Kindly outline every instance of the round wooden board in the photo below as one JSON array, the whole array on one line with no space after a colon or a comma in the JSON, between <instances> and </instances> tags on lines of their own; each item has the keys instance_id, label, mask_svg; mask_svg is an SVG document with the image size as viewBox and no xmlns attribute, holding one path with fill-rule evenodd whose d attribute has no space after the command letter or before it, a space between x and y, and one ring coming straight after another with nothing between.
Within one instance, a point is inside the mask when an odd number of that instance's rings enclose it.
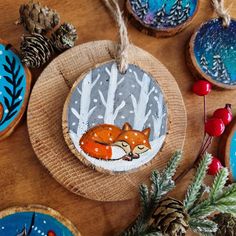
<instances>
[{"instance_id":1,"label":"round wooden board","mask_svg":"<svg viewBox=\"0 0 236 236\"><path fill-rule=\"evenodd\" d=\"M190 24L197 13L197 12L199 8L199 1L197 0L196 7L196 8L192 16L189 17L188 20L187 20L181 24L175 27L161 28L155 28L144 23L134 12L131 5L129 0L126 0L125 9L126 14L128 18L129 22L135 26L141 32L151 36L158 37L169 37L177 34L183 30Z\"/></svg>"},{"instance_id":2,"label":"round wooden board","mask_svg":"<svg viewBox=\"0 0 236 236\"><path fill-rule=\"evenodd\" d=\"M27 106L31 87L31 73L29 69L24 65L22 65L25 73L25 78L26 82L25 93L23 100L24 100L20 108L20 110L18 114L8 126L2 131L0 131L0 141L6 138L11 135L16 127L19 123L22 117L23 116ZM12 47L13 46L6 41L1 39L0 40L0 44L4 44L2 45L7 46L9 45L9 47L8 49L12 51L16 56L18 56L18 52ZM6 48L8 47L4 47ZM16 102L15 103L16 105Z\"/></svg>"},{"instance_id":3,"label":"round wooden board","mask_svg":"<svg viewBox=\"0 0 236 236\"><path fill-rule=\"evenodd\" d=\"M198 79L203 79L207 80L216 86L221 88L228 89L236 89L236 82L233 84L229 84L221 82L212 76L213 72L210 74L204 72L202 66L197 58L197 54L202 55L206 56L208 54L215 52L218 52L218 54L214 56L219 56L221 48L223 51L222 55L228 55L232 54L232 51L235 51L236 22L236 20L232 18L231 28L224 28L224 26L216 28L220 22L222 24L220 18L214 18L202 23L195 31L191 37L188 45L187 52L187 63L194 76ZM196 54L195 47L196 42L201 41L202 39L202 44L198 48L205 51L198 50ZM232 59L227 60L233 62L233 66L230 67L236 68L234 61L235 55L234 53L231 57ZM229 72L229 77L231 83L232 81L232 77ZM214 69L208 66L206 67L210 71ZM229 45L230 41L235 43L233 45ZM210 41L206 43L207 40L213 40L213 43ZM210 30L214 33L209 34ZM205 59L208 65L210 63ZM226 40L227 37L230 40ZM204 48L208 46L208 49ZM224 63L223 59L221 63ZM229 65L227 65L227 66L229 70ZM206 55L204 55L203 52L205 53Z\"/></svg>"},{"instance_id":4,"label":"round wooden board","mask_svg":"<svg viewBox=\"0 0 236 236\"><path fill-rule=\"evenodd\" d=\"M12 215L16 213L31 212L39 213L51 216L64 225L67 229L71 231L71 233L75 236L81 236L80 232L77 229L72 223L58 212L48 207L47 207L40 205L30 205L26 206L19 206L8 208L2 211L0 211L0 219L2 219L8 216Z\"/></svg>"},{"instance_id":5,"label":"round wooden board","mask_svg":"<svg viewBox=\"0 0 236 236\"><path fill-rule=\"evenodd\" d=\"M170 122L169 132L163 149L151 164L141 171L129 174L111 175L100 173L82 164L70 151L64 140L62 129L62 118L63 107L67 96L73 84L80 75L99 64L113 59L116 47L116 44L110 41L97 41L83 44L69 50L56 58L43 72L35 84L30 100L28 110L28 129L31 142L37 156L42 163L56 180L69 190L76 194L95 200L106 201L118 201L125 200L137 197L138 193L138 187L141 183L149 181L151 171L157 168L162 169L166 164L170 157L176 149L182 149L184 143L186 127L186 112L181 93L175 80L165 67L155 58L148 53L139 48L134 46L130 46L129 53L129 62L139 66L156 78L165 95L167 103ZM179 171L183 171L180 166Z\"/></svg>"}]
</instances>

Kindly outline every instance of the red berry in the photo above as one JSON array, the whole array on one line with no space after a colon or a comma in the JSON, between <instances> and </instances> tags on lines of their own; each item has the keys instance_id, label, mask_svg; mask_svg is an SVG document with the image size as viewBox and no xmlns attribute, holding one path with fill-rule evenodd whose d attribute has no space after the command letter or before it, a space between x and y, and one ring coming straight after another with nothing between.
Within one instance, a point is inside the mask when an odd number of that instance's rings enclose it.
<instances>
[{"instance_id":1,"label":"red berry","mask_svg":"<svg viewBox=\"0 0 236 236\"><path fill-rule=\"evenodd\" d=\"M221 168L223 167L219 159L215 157L213 157L212 160L211 164L209 165L208 172L209 175L216 175Z\"/></svg>"},{"instance_id":2,"label":"red berry","mask_svg":"<svg viewBox=\"0 0 236 236\"><path fill-rule=\"evenodd\" d=\"M212 87L211 83L207 82L209 81L201 80L199 80L195 82L193 86L193 92L199 96L204 96L208 94L209 93L210 93Z\"/></svg>"},{"instance_id":3,"label":"red berry","mask_svg":"<svg viewBox=\"0 0 236 236\"><path fill-rule=\"evenodd\" d=\"M231 122L233 117L232 115L231 106L230 104L226 104L225 108L220 108L215 111L213 115L213 117L217 118L222 119L223 123L226 125L227 125Z\"/></svg>"},{"instance_id":4,"label":"red berry","mask_svg":"<svg viewBox=\"0 0 236 236\"><path fill-rule=\"evenodd\" d=\"M47 236L56 236L55 232L51 230L49 230L47 234Z\"/></svg>"},{"instance_id":5,"label":"red berry","mask_svg":"<svg viewBox=\"0 0 236 236\"><path fill-rule=\"evenodd\" d=\"M205 124L205 130L208 135L216 137L220 136L224 131L225 130L225 126L222 120L218 118L212 118L208 120L207 121Z\"/></svg>"}]
</instances>

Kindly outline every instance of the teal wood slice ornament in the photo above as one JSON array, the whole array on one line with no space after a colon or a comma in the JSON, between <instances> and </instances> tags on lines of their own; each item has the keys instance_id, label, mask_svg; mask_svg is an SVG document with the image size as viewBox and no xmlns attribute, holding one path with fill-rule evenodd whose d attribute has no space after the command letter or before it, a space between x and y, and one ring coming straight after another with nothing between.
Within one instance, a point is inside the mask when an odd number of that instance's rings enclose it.
<instances>
[{"instance_id":1,"label":"teal wood slice ornament","mask_svg":"<svg viewBox=\"0 0 236 236\"><path fill-rule=\"evenodd\" d=\"M4 41L0 39L0 140L4 139L11 134L23 115L27 105L30 89L31 80L31 76L30 72L27 67L23 66L20 59L11 45Z\"/></svg>"},{"instance_id":2,"label":"teal wood slice ornament","mask_svg":"<svg viewBox=\"0 0 236 236\"><path fill-rule=\"evenodd\" d=\"M156 36L170 36L175 34L179 32L189 25L193 18L197 12L198 8L198 0L126 0L126 10L129 18L132 23L141 31L149 35Z\"/></svg>"},{"instance_id":3,"label":"teal wood slice ornament","mask_svg":"<svg viewBox=\"0 0 236 236\"><path fill-rule=\"evenodd\" d=\"M162 90L156 81L151 75L135 65L129 64L125 74L120 73L116 62L112 61L101 65L80 76L73 86L69 95L65 103L63 115L64 133L65 139L72 152L84 163L98 170L114 173L133 171L150 162L157 154L160 150L165 140L167 129L167 108Z\"/></svg>"},{"instance_id":4,"label":"teal wood slice ornament","mask_svg":"<svg viewBox=\"0 0 236 236\"><path fill-rule=\"evenodd\" d=\"M65 218L59 213L49 208L43 206L37 205L32 205L25 207L15 207L9 208L0 212L0 235L17 236L78 236L82 236L77 229L70 221Z\"/></svg>"},{"instance_id":5,"label":"teal wood slice ornament","mask_svg":"<svg viewBox=\"0 0 236 236\"><path fill-rule=\"evenodd\" d=\"M231 125L227 128L224 136L222 137L219 148L219 155L223 156L224 158L224 162L225 166L229 169L229 173L230 181L232 182L236 182L236 121L235 118Z\"/></svg>"},{"instance_id":6,"label":"teal wood slice ornament","mask_svg":"<svg viewBox=\"0 0 236 236\"><path fill-rule=\"evenodd\" d=\"M219 87L236 89L236 21L232 18L229 27L224 27L222 23L222 19L215 18L201 25L192 38L190 42L190 57L192 65L194 70L200 78L206 79Z\"/></svg>"}]
</instances>

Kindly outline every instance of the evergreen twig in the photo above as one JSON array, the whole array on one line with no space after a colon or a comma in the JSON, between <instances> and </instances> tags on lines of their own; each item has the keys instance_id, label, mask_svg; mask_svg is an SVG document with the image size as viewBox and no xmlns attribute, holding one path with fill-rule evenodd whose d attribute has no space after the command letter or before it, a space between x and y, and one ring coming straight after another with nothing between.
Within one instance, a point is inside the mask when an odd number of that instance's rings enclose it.
<instances>
[{"instance_id":1,"label":"evergreen twig","mask_svg":"<svg viewBox=\"0 0 236 236\"><path fill-rule=\"evenodd\" d=\"M208 167L212 160L212 155L207 153L203 156L196 173L195 178L193 182L189 187L187 190L186 196L184 201L183 203L186 210L190 209L194 204L197 199L198 194L201 188L203 180L205 177Z\"/></svg>"},{"instance_id":2,"label":"evergreen twig","mask_svg":"<svg viewBox=\"0 0 236 236\"><path fill-rule=\"evenodd\" d=\"M132 225L127 228L121 235L123 236L140 235L145 235L147 230L149 221L157 207L160 199L174 187L174 182L172 178L176 172L176 169L181 158L182 154L179 150L172 157L166 167L161 174L157 171L153 171L151 178L151 189L150 194L146 185L140 185L140 196L142 208L141 212ZM153 232L157 234L158 236L158 232Z\"/></svg>"},{"instance_id":3,"label":"evergreen twig","mask_svg":"<svg viewBox=\"0 0 236 236\"><path fill-rule=\"evenodd\" d=\"M189 222L189 224L191 228L194 232L199 233L203 235L210 234L208 233L213 233L217 231L218 227L216 223L210 220L206 219L199 219L191 218Z\"/></svg>"}]
</instances>

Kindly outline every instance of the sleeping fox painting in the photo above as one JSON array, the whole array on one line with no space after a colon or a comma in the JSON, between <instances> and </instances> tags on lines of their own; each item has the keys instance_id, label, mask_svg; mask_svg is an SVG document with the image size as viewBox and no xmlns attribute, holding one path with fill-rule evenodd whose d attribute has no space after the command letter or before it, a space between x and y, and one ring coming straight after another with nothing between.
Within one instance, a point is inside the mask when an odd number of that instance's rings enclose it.
<instances>
[{"instance_id":1,"label":"sleeping fox painting","mask_svg":"<svg viewBox=\"0 0 236 236\"><path fill-rule=\"evenodd\" d=\"M119 159L130 161L134 159L138 159L142 153L146 152L152 148L149 142L150 128L147 128L142 131L133 130L129 123L125 123L122 129L114 125L102 124L96 126L87 131L80 139L80 146L83 151L88 155L94 158L99 159L108 160L112 160L113 155L113 151L112 147L118 147L122 149L126 154Z\"/></svg>"}]
</instances>

